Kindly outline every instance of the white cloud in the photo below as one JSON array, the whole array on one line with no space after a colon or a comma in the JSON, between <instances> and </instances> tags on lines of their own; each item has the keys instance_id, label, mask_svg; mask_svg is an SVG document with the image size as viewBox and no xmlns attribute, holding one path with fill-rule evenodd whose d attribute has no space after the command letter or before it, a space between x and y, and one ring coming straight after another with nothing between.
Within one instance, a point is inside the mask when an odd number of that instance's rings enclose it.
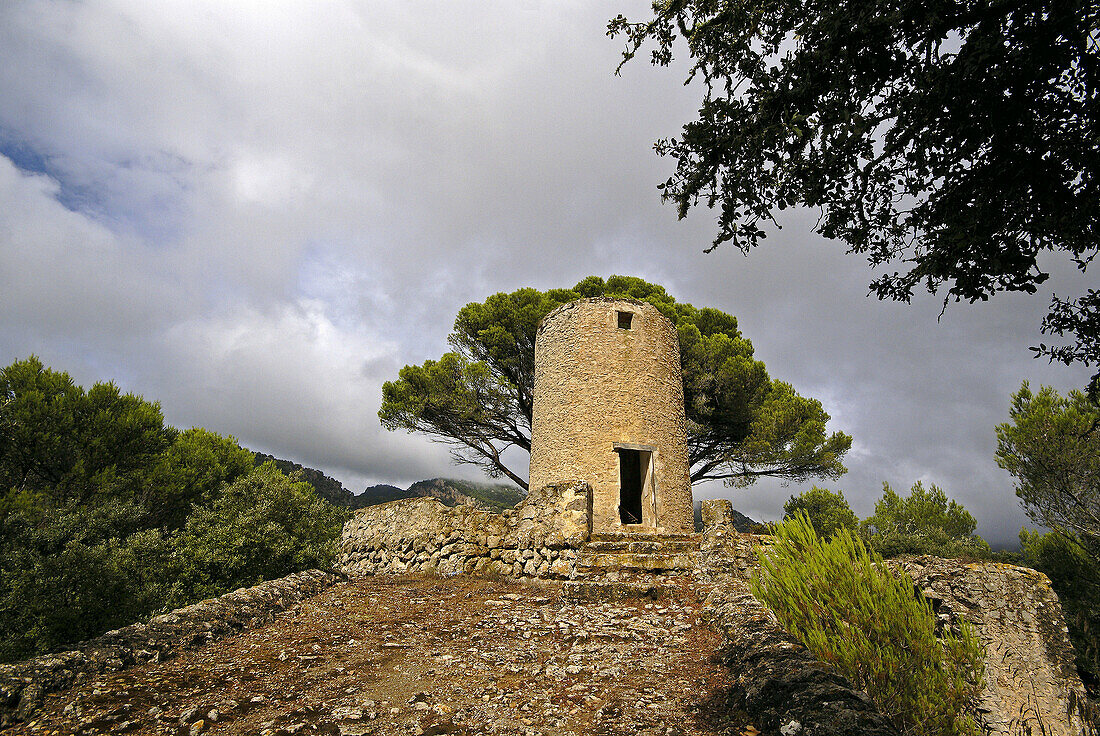
<instances>
[{"instance_id":1,"label":"white cloud","mask_svg":"<svg viewBox=\"0 0 1100 736\"><path fill-rule=\"evenodd\" d=\"M180 294L160 266L158 258L133 239L122 237L85 215L68 210L57 201L58 183L44 175L29 175L19 172L8 158L0 157L0 309L5 327L22 332L78 340L87 335L118 341L130 334L150 330L167 320L179 302Z\"/></svg>"},{"instance_id":2,"label":"white cloud","mask_svg":"<svg viewBox=\"0 0 1100 736\"><path fill-rule=\"evenodd\" d=\"M329 317L325 303L303 299L271 310L239 309L218 316L186 320L166 330L157 348L158 359L146 380L156 387L168 418L182 424L211 427L236 436L252 448L266 448L293 458L307 458L313 463L366 476L416 479L437 469L447 461L440 451L425 451L421 443L401 435L379 432L380 380L371 367L379 362L392 362L398 346L379 340L361 330L341 328Z\"/></svg>"},{"instance_id":3,"label":"white cloud","mask_svg":"<svg viewBox=\"0 0 1100 736\"><path fill-rule=\"evenodd\" d=\"M0 2L0 153L0 255L0 356L9 362L33 351L87 383L111 379L161 402L175 424L197 423L348 478L403 481L452 472L441 447L377 427L378 387L404 364L439 356L457 309L494 291L567 286L590 274L628 273L664 284L676 298L733 312L773 375L822 400L834 423L857 439L842 486L860 513L868 513L884 479L905 489L918 477L934 478L991 529L1009 528L1021 518L1005 475L992 464L990 438L1021 378L1065 388L1084 382L1085 370L1053 368L1028 360L1046 297L999 297L987 305L951 307L940 322L934 298L906 307L866 298L871 272L859 259L809 233L814 216L801 211L748 259L727 248L705 257L714 215L702 210L680 223L655 190L673 165L652 155L652 142L693 116L699 97L676 70L653 70L640 58L614 77L622 42L604 37L607 15L646 15L645 1L610 9L587 3L252 2L100 0L72 3ZM744 512L774 518L792 489L768 482L732 494Z\"/></svg>"}]
</instances>

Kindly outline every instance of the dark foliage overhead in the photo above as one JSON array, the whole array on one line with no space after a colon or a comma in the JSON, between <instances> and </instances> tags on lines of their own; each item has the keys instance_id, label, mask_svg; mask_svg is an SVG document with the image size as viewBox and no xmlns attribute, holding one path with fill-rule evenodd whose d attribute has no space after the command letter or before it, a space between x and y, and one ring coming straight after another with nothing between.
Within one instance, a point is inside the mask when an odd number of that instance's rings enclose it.
<instances>
[{"instance_id":1,"label":"dark foliage overhead","mask_svg":"<svg viewBox=\"0 0 1100 736\"><path fill-rule=\"evenodd\" d=\"M727 242L747 252L765 237L764 227L780 210L799 205L820 210L817 231L866 256L871 265L889 267L870 286L879 297L908 301L916 287L946 290L946 299L985 300L998 291L1034 292L1048 278L1043 253L1063 253L1083 272L1098 250L1100 151L1100 11L1093 0L673 0L653 3L653 18L640 23L618 16L609 23L609 36L626 36L625 62L651 41L653 64L668 65L682 38L691 60L689 79L704 83L699 117L685 125L681 136L657 142L657 152L677 158L677 171L660 187L682 216L699 203L718 210L718 231L711 248ZM1054 360L1099 363L1100 292L1090 290L1084 298L1056 298L1042 331L1074 338L1072 345L1034 348Z\"/></svg>"}]
</instances>

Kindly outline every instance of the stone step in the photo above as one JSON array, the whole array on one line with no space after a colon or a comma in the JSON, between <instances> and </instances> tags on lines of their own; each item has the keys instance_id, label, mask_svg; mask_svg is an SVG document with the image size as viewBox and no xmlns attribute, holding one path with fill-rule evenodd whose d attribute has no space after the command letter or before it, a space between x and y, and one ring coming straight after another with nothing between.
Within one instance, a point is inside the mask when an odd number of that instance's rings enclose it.
<instances>
[{"instance_id":1,"label":"stone step","mask_svg":"<svg viewBox=\"0 0 1100 736\"><path fill-rule=\"evenodd\" d=\"M667 552L655 553L620 551L590 551L585 547L578 557L575 568L580 572L595 570L638 570L649 571L672 570L689 570L697 567L697 555L693 552Z\"/></svg>"},{"instance_id":2,"label":"stone step","mask_svg":"<svg viewBox=\"0 0 1100 736\"><path fill-rule=\"evenodd\" d=\"M679 540L652 540L623 540L589 541L584 544L582 550L597 553L629 553L652 554L680 554L693 553L699 551L699 544L695 539Z\"/></svg>"},{"instance_id":3,"label":"stone step","mask_svg":"<svg viewBox=\"0 0 1100 736\"><path fill-rule=\"evenodd\" d=\"M657 582L582 580L573 580L562 583L562 597L568 600L592 602L612 602L635 598L658 599L673 597L679 592L676 586Z\"/></svg>"},{"instance_id":4,"label":"stone step","mask_svg":"<svg viewBox=\"0 0 1100 736\"><path fill-rule=\"evenodd\" d=\"M633 541L659 540L672 542L681 541L689 541L698 542L700 535L695 533L662 533L658 534L634 532L595 532L590 535L589 540L598 542Z\"/></svg>"}]
</instances>

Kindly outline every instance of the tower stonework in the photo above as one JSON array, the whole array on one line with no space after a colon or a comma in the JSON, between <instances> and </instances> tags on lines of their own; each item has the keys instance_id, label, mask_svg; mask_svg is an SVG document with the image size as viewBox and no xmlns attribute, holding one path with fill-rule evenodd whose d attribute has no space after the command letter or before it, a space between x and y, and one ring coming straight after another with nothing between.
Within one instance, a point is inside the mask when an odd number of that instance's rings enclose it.
<instances>
[{"instance_id":1,"label":"tower stonework","mask_svg":"<svg viewBox=\"0 0 1100 736\"><path fill-rule=\"evenodd\" d=\"M530 488L574 480L586 481L592 488L591 524L593 533L692 533L693 522L679 345L675 327L651 304L625 299L593 298L571 302L549 313L539 325L535 347L535 374L530 479Z\"/></svg>"}]
</instances>

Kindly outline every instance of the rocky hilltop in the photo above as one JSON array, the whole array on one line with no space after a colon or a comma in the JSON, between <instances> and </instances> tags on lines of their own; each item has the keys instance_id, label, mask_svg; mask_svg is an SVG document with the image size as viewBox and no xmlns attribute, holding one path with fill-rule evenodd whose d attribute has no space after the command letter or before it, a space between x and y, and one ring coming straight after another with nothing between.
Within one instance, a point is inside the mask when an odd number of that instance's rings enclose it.
<instances>
[{"instance_id":1,"label":"rocky hilltop","mask_svg":"<svg viewBox=\"0 0 1100 736\"><path fill-rule=\"evenodd\" d=\"M355 509L407 498L436 498L446 506L453 507L461 504L469 505L486 510L499 511L507 508L511 508L524 499L526 495L516 487L506 484L488 484L462 480L442 478L435 478L416 482L404 490L388 484L371 486L355 497L351 505Z\"/></svg>"},{"instance_id":2,"label":"rocky hilltop","mask_svg":"<svg viewBox=\"0 0 1100 736\"><path fill-rule=\"evenodd\" d=\"M201 630L169 651L88 670L75 687L40 693L3 734L45 736L53 734L126 734L280 736L319 734L338 736L453 734L469 736L629 736L636 734L694 736L749 733L745 717L725 705L730 673L713 655L721 642L718 633L698 623L701 601L689 590L674 599L580 603L563 600L557 590L500 581L380 576L333 582L316 595L288 595L285 604L272 607L257 601L247 607L264 609L245 626L225 626L222 619L238 620L242 609L211 601L212 633Z\"/></svg>"},{"instance_id":3,"label":"rocky hilltop","mask_svg":"<svg viewBox=\"0 0 1100 736\"><path fill-rule=\"evenodd\" d=\"M436 498L449 508L463 503L485 510L499 511L513 506L525 498L525 494L519 489L509 484L494 484L447 478L435 478L418 481L405 489L389 484L371 485L359 494L354 494L343 486L341 482L319 470L267 454L256 452L253 457L256 466L272 461L279 470L288 475L299 473L302 480L310 484L318 495L335 505L355 509L363 508L406 498Z\"/></svg>"},{"instance_id":4,"label":"rocky hilltop","mask_svg":"<svg viewBox=\"0 0 1100 736\"><path fill-rule=\"evenodd\" d=\"M287 475L291 475L296 472L300 473L303 480L311 485L318 495L335 505L348 507L352 505L355 497L352 492L344 488L341 482L325 474L321 471L287 460L263 453L256 452L253 457L256 466L272 461L280 471Z\"/></svg>"}]
</instances>

